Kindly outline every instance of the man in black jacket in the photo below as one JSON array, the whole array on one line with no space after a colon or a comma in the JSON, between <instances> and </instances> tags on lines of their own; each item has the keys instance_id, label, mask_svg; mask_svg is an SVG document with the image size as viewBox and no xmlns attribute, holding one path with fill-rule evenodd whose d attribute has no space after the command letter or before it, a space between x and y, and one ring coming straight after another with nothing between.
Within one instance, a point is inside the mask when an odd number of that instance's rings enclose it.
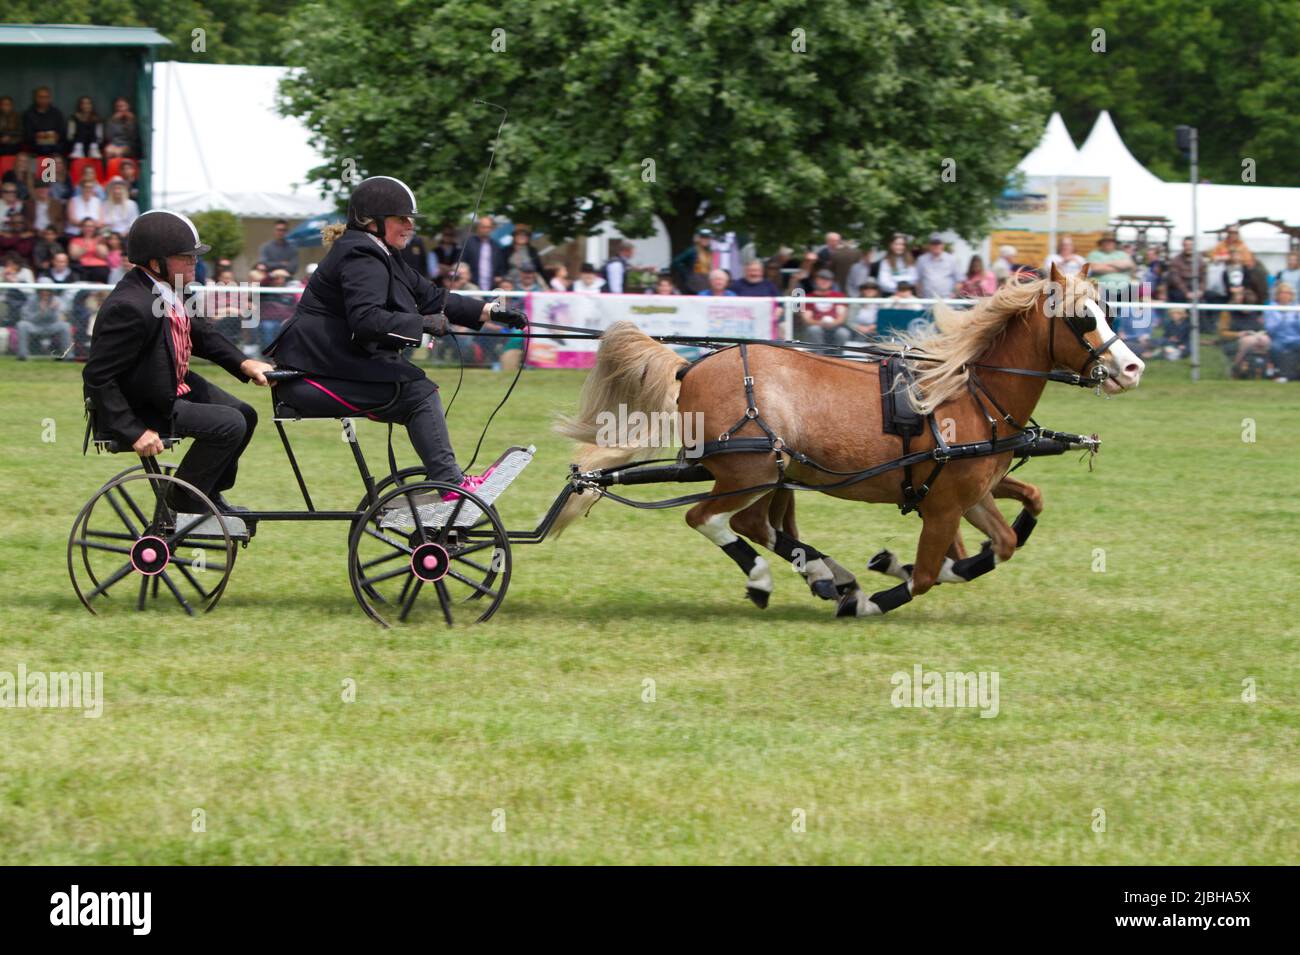
<instances>
[{"instance_id":1,"label":"man in black jacket","mask_svg":"<svg viewBox=\"0 0 1300 955\"><path fill-rule=\"evenodd\" d=\"M162 433L195 439L174 475L190 483L227 513L235 509L220 494L234 485L238 459L252 435L257 419L254 409L189 370L190 355L211 360L242 381L266 385L264 374L274 366L246 357L203 318L191 319L178 295L193 280L198 256L210 251L187 216L158 209L139 216L128 233L127 253L134 266L104 301L97 314L88 360L83 371L84 392L95 408L97 437L114 439L145 457L163 451ZM177 490L170 504L180 512L202 512L202 503Z\"/></svg>"},{"instance_id":2,"label":"man in black jacket","mask_svg":"<svg viewBox=\"0 0 1300 955\"><path fill-rule=\"evenodd\" d=\"M443 335L451 324L478 329L488 320L522 329L527 317L516 309L451 293L418 275L400 255L413 236L417 213L414 195L401 180L376 175L361 182L350 196L347 226L332 242L327 232L328 253L311 276L294 315L267 351L279 366L309 373L304 377L279 384L277 397L307 416L339 416L362 412L372 419L404 424L430 479L475 489L485 476L464 476L455 459L436 386L402 351L420 344L423 334Z\"/></svg>"}]
</instances>

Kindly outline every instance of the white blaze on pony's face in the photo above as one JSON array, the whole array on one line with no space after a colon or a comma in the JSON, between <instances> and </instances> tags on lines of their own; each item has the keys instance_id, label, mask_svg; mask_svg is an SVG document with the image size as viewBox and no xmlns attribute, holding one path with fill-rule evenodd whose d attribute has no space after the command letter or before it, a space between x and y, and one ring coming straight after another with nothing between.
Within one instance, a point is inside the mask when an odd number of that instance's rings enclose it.
<instances>
[{"instance_id":1,"label":"white blaze on pony's face","mask_svg":"<svg viewBox=\"0 0 1300 955\"><path fill-rule=\"evenodd\" d=\"M1121 339L1116 338L1101 358L1110 375L1103 384L1103 390L1110 395L1137 388L1146 365ZM1104 309L1092 298L1083 300L1083 307L1096 321L1096 340L1090 342L1095 348L1114 338L1114 331L1110 328Z\"/></svg>"}]
</instances>

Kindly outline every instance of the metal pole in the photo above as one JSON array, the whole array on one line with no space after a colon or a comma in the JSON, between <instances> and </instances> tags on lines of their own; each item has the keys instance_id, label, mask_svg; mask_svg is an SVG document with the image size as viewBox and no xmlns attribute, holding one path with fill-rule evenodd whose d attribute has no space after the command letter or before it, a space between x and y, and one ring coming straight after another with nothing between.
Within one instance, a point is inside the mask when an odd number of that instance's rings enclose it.
<instances>
[{"instance_id":1,"label":"metal pole","mask_svg":"<svg viewBox=\"0 0 1300 955\"><path fill-rule=\"evenodd\" d=\"M1199 277L1200 259L1197 206L1198 158L1198 131L1194 126L1190 131L1190 168L1192 200L1193 261L1192 266L1191 283L1192 299L1190 320L1191 324L1190 335L1191 380L1195 382L1199 381L1200 375L1199 308L1199 294L1200 288Z\"/></svg>"}]
</instances>

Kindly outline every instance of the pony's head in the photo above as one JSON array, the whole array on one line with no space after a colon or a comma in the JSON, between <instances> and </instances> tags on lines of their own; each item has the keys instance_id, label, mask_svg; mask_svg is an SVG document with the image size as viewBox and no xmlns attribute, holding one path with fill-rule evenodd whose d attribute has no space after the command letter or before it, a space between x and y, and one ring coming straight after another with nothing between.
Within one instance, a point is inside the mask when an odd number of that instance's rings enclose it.
<instances>
[{"instance_id":1,"label":"pony's head","mask_svg":"<svg viewBox=\"0 0 1300 955\"><path fill-rule=\"evenodd\" d=\"M1087 280L1089 266L1085 264L1077 276L1063 275L1054 262L1037 302L1037 309L1047 326L1047 346L1054 370L1066 370L1101 383L1105 393L1114 394L1137 388L1146 365L1111 328L1108 311L1094 284Z\"/></svg>"}]
</instances>

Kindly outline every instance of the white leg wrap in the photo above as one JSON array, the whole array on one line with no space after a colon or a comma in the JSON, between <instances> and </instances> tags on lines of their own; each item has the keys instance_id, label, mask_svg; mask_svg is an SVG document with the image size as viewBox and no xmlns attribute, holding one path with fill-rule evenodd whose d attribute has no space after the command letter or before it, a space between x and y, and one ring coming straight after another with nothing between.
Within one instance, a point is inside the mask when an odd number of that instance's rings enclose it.
<instances>
[{"instance_id":1,"label":"white leg wrap","mask_svg":"<svg viewBox=\"0 0 1300 955\"><path fill-rule=\"evenodd\" d=\"M823 559L820 558L805 564L802 574L807 582L811 584L816 581L828 579L833 581L834 577L832 572Z\"/></svg>"},{"instance_id":2,"label":"white leg wrap","mask_svg":"<svg viewBox=\"0 0 1300 955\"><path fill-rule=\"evenodd\" d=\"M954 562L951 558L945 557L937 578L937 582L942 583L963 583L967 582L966 580L955 573L952 569Z\"/></svg>"},{"instance_id":3,"label":"white leg wrap","mask_svg":"<svg viewBox=\"0 0 1300 955\"><path fill-rule=\"evenodd\" d=\"M758 556L753 567L748 575L749 587L770 593L774 590L773 579L769 564L762 556Z\"/></svg>"}]
</instances>

